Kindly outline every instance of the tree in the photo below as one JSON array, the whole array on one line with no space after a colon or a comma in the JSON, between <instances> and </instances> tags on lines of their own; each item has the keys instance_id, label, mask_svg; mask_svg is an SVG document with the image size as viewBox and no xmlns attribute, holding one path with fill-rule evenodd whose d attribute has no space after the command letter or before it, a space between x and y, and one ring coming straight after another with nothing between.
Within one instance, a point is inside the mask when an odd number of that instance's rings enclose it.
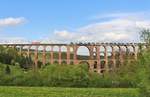
<instances>
[{"instance_id":1,"label":"tree","mask_svg":"<svg viewBox=\"0 0 150 97\"><path fill-rule=\"evenodd\" d=\"M140 36L141 40L149 44L150 42L150 29L142 29L140 32Z\"/></svg>"},{"instance_id":2,"label":"tree","mask_svg":"<svg viewBox=\"0 0 150 97\"><path fill-rule=\"evenodd\" d=\"M140 57L139 55L137 66L138 64L138 69L139 69L137 73L138 73L139 78L141 81L139 85L140 89L141 93L140 91L141 95L139 96L144 97L150 97L150 77L149 73L150 75L150 71L149 67L150 69L150 63L149 65L150 61L150 48L145 49L144 51L140 52ZM150 29L143 29L140 33L141 40L148 44L150 44Z\"/></svg>"}]
</instances>

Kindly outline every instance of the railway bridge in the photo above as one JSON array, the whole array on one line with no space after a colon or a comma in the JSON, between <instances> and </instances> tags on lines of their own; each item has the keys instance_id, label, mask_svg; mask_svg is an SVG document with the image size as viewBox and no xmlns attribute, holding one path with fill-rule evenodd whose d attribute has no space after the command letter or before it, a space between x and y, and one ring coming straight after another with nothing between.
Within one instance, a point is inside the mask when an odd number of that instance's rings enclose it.
<instances>
[{"instance_id":1,"label":"railway bridge","mask_svg":"<svg viewBox=\"0 0 150 97\"><path fill-rule=\"evenodd\" d=\"M22 54L22 53L29 57L32 54L34 57L33 62L34 60L34 67L37 68L38 68L38 62L40 57L37 56L41 53L42 63L44 65L49 62L50 64L54 64L56 60L59 63L57 64L61 64L64 62L69 65L70 64L75 64L75 65L79 64L84 63L88 64L89 70L92 71L100 73L106 72L110 72L114 69L117 68L125 62L126 60L131 62L137 60L138 53L139 53L141 49L148 47L148 45L144 43L72 43L68 44L0 44L0 46L11 47L18 49L19 53ZM78 50L80 47L84 47L88 49L89 56L85 59L79 58L78 59L79 55L77 55ZM58 47L58 51L57 52L58 58L55 58L54 56L56 52L53 48ZM65 53L65 58L63 58L62 53ZM65 50L67 51L63 52L63 48L67 49Z\"/></svg>"}]
</instances>

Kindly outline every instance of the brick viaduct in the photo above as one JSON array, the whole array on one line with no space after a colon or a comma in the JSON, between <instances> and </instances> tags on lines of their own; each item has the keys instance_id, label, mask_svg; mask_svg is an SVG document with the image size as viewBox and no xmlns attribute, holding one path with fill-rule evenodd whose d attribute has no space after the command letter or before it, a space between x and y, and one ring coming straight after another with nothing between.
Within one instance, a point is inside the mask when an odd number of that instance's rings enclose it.
<instances>
[{"instance_id":1,"label":"brick viaduct","mask_svg":"<svg viewBox=\"0 0 150 97\"><path fill-rule=\"evenodd\" d=\"M39 47L42 47L41 51L42 53L42 61L43 65L47 63L46 60L47 53L50 54L49 61L50 64L54 64L54 61L58 60L58 64L62 64L63 61L65 61L67 65L71 64L71 61L74 64L79 64L83 62L87 63L89 67L89 70L92 71L100 73L112 71L115 68L124 63L126 56L128 56L128 61L131 62L137 59L138 52L140 51L140 47L146 48L147 46L147 44L141 43L72 43L68 44L0 44L1 46L12 47L19 49L20 55L24 49L25 50L27 56L30 56L31 52L31 50L34 51L34 67L37 68L38 63L38 59ZM83 59L78 59L77 52L80 47L82 47L82 46L87 48L89 52L89 56L87 60ZM58 59L54 59L54 47L56 46L59 48L58 53ZM62 47L65 47L66 49L66 59L62 59ZM48 51L47 49L49 46L50 50ZM71 58L71 53L73 56L72 60ZM103 48L103 52L102 50Z\"/></svg>"}]
</instances>

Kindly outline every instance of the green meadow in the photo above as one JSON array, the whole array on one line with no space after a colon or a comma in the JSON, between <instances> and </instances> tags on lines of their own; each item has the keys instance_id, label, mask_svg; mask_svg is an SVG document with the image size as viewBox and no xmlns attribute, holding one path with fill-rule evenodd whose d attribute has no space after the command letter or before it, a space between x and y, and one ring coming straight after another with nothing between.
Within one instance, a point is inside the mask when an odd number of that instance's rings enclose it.
<instances>
[{"instance_id":1,"label":"green meadow","mask_svg":"<svg viewBox=\"0 0 150 97\"><path fill-rule=\"evenodd\" d=\"M1 86L0 89L0 97L138 97L139 93L138 94L138 89L134 88L136 89L128 88L70 88L54 87L19 87L13 86L15 87L9 86Z\"/></svg>"}]
</instances>

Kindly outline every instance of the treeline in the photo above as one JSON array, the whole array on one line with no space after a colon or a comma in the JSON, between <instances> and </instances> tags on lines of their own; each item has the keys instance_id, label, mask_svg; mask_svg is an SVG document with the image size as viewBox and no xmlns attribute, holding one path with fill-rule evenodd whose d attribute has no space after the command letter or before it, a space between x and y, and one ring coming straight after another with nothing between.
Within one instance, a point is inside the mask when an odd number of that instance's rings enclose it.
<instances>
[{"instance_id":1,"label":"treeline","mask_svg":"<svg viewBox=\"0 0 150 97\"><path fill-rule=\"evenodd\" d=\"M21 68L28 69L32 66L33 63L31 58L26 56L20 55L17 50L18 49L12 48L8 48L1 46L0 47L0 63L12 65L19 64Z\"/></svg>"}]
</instances>

